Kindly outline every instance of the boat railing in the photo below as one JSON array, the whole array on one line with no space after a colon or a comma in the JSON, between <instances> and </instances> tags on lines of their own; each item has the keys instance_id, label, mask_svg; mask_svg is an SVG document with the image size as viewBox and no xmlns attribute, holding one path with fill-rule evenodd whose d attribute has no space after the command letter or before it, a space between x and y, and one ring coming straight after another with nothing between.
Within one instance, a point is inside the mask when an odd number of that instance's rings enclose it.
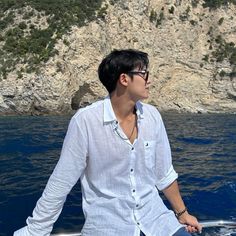
<instances>
[{"instance_id":1,"label":"boat railing","mask_svg":"<svg viewBox=\"0 0 236 236\"><path fill-rule=\"evenodd\" d=\"M210 228L218 227L231 229L235 229L235 234L236 232L236 221L220 220L213 220L211 221L201 221L200 223L203 227L203 229ZM50 236L82 236L81 233L60 233L58 234L53 234Z\"/></svg>"}]
</instances>

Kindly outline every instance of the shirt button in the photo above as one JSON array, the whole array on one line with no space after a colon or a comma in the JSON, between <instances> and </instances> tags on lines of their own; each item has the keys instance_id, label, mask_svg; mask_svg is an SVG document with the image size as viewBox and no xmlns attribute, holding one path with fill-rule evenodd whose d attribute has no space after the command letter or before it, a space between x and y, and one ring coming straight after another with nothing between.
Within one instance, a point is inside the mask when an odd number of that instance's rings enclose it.
<instances>
[{"instance_id":1,"label":"shirt button","mask_svg":"<svg viewBox=\"0 0 236 236\"><path fill-rule=\"evenodd\" d=\"M133 172L135 170L132 169L129 171Z\"/></svg>"},{"instance_id":2,"label":"shirt button","mask_svg":"<svg viewBox=\"0 0 236 236\"><path fill-rule=\"evenodd\" d=\"M135 189L133 189L133 192L135 192Z\"/></svg>"},{"instance_id":3,"label":"shirt button","mask_svg":"<svg viewBox=\"0 0 236 236\"><path fill-rule=\"evenodd\" d=\"M140 206L138 205L140 204L136 204L136 207Z\"/></svg>"},{"instance_id":4,"label":"shirt button","mask_svg":"<svg viewBox=\"0 0 236 236\"><path fill-rule=\"evenodd\" d=\"M137 224L138 225L140 225L139 221Z\"/></svg>"},{"instance_id":5,"label":"shirt button","mask_svg":"<svg viewBox=\"0 0 236 236\"><path fill-rule=\"evenodd\" d=\"M132 147L131 150L134 150L134 147Z\"/></svg>"}]
</instances>

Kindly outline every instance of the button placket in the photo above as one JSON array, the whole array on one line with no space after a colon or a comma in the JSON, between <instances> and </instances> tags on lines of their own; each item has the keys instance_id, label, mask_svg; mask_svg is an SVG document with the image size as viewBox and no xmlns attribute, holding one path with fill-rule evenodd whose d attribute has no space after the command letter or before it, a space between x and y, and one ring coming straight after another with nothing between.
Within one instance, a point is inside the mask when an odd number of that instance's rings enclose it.
<instances>
[{"instance_id":1,"label":"button placket","mask_svg":"<svg viewBox=\"0 0 236 236\"><path fill-rule=\"evenodd\" d=\"M134 172L134 166L135 154L135 150L134 146L131 146L130 159L131 160L130 163L130 173L131 189L131 193L134 199L135 199L136 193L136 184Z\"/></svg>"},{"instance_id":2,"label":"button placket","mask_svg":"<svg viewBox=\"0 0 236 236\"><path fill-rule=\"evenodd\" d=\"M140 223L137 217L137 215L134 210L134 219L137 225L140 226Z\"/></svg>"},{"instance_id":3,"label":"button placket","mask_svg":"<svg viewBox=\"0 0 236 236\"><path fill-rule=\"evenodd\" d=\"M132 154L133 150L134 152L134 147L132 145L131 151L131 159L134 154ZM131 164L130 172L133 173L134 171L133 167L132 166Z\"/></svg>"}]
</instances>

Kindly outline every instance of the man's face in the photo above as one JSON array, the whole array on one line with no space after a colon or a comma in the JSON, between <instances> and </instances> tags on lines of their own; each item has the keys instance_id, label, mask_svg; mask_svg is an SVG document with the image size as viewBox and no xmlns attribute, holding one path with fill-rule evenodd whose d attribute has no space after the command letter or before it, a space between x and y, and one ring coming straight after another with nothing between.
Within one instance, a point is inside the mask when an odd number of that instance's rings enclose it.
<instances>
[{"instance_id":1,"label":"man's face","mask_svg":"<svg viewBox=\"0 0 236 236\"><path fill-rule=\"evenodd\" d=\"M127 87L127 91L134 100L140 100L148 98L149 94L149 85L150 87L149 73L146 67L141 69L139 68L137 68L126 74L130 77L129 79L129 83Z\"/></svg>"}]
</instances>

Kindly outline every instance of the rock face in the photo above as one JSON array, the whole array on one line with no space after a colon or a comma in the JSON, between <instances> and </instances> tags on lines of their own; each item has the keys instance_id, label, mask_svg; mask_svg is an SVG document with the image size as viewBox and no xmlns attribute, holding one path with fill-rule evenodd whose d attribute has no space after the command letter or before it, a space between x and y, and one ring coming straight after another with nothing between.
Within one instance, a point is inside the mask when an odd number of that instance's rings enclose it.
<instances>
[{"instance_id":1,"label":"rock face","mask_svg":"<svg viewBox=\"0 0 236 236\"><path fill-rule=\"evenodd\" d=\"M203 1L194 1L198 3L194 7L192 1L156 0L133 0L129 1L121 0L114 3L110 2L103 20L98 19L80 28L73 26L70 33L57 43L56 47L59 53L48 61L40 70L39 74L25 74L20 78L13 72L0 81L0 114L62 114L69 113L106 95L106 91L99 82L97 75L97 68L102 58L114 49L133 48L145 51L149 54L150 62L150 76L152 81L149 102L162 110L173 110L198 113L215 112L227 112L236 113L236 60L232 56L230 60L225 56L222 60L216 59L216 52L222 51L222 46L231 43L232 49L236 43L236 22L235 18L236 6L232 4L213 10L202 6ZM216 40L219 35L224 40L220 42ZM69 43L64 44L65 40Z\"/></svg>"}]
</instances>

